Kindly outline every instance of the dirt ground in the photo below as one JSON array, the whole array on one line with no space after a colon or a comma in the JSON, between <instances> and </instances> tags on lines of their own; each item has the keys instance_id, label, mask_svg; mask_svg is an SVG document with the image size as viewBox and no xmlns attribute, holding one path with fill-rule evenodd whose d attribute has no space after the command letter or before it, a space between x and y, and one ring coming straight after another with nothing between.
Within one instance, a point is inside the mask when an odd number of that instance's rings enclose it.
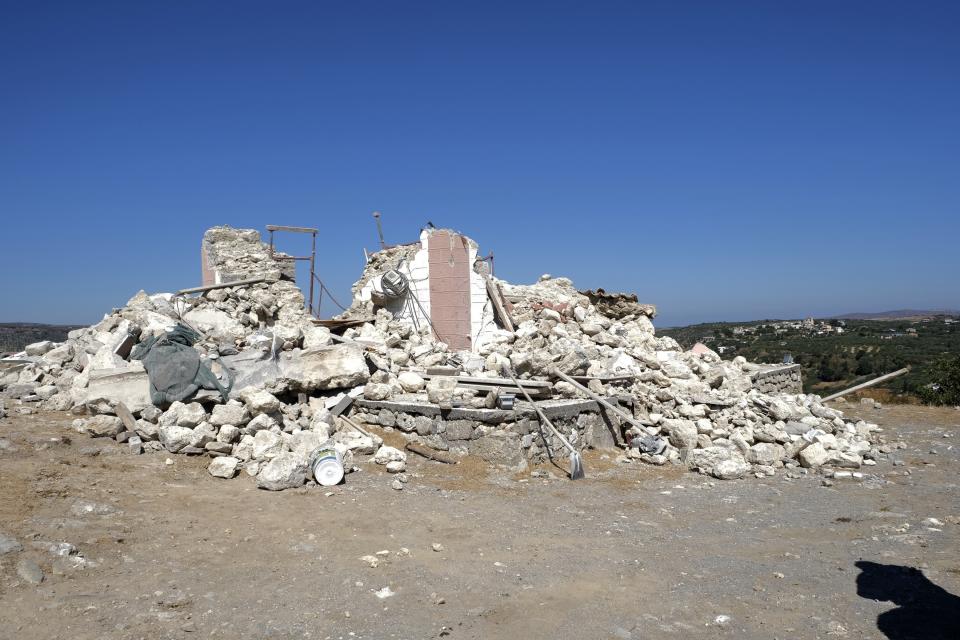
<instances>
[{"instance_id":1,"label":"dirt ground","mask_svg":"<svg viewBox=\"0 0 960 640\"><path fill-rule=\"evenodd\" d=\"M411 457L409 479L404 491L391 489L391 477L369 462L335 489L314 486L278 493L257 490L252 477L218 480L206 474L206 459L160 454L130 455L124 446L72 432L67 414L16 415L0 421L0 533L18 539L24 550L0 555L0 639L205 638L880 638L959 638L960 595L960 410L908 407L861 410L855 409L885 427L887 438L908 444L875 467L865 467L863 480L841 479L826 487L818 474L722 482L677 469L614 465L612 456L593 453L584 460L588 479L571 483L558 468L540 470L555 477L506 477L472 460L454 467ZM46 574L40 585L29 582L16 567L24 560L35 560ZM75 545L78 555L59 557L48 549L63 541Z\"/></svg>"}]
</instances>

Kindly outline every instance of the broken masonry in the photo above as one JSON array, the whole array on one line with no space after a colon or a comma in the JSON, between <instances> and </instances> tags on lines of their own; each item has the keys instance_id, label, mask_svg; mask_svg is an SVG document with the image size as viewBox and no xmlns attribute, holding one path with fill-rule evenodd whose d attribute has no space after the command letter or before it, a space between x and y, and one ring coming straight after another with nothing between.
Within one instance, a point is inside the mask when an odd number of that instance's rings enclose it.
<instances>
[{"instance_id":1,"label":"broken masonry","mask_svg":"<svg viewBox=\"0 0 960 640\"><path fill-rule=\"evenodd\" d=\"M29 345L23 353L0 360L0 397L8 399L7 412L35 407L74 412L76 430L133 444L131 449L208 456L216 478L248 473L265 489L295 488L310 480L309 458L319 447L335 448L347 472L364 459L401 473L407 454L384 445L369 425L400 431L412 450L438 461L453 462L470 454L510 471L571 455L567 448L610 450L620 463L677 464L722 479L775 475L795 468L858 469L883 455L877 425L848 419L813 395L801 394L798 367L751 364L741 357L726 362L703 344L684 352L672 338L657 336L652 322L657 309L629 294L577 290L569 279L545 275L531 285L514 285L495 276L491 258L481 256L476 242L452 229L423 228L417 241L369 253L347 309L331 320L314 319L295 280L293 257L274 251L255 230L220 226L205 232L201 248L202 286L173 293L139 293L95 325L71 332L66 342ZM171 366L156 345L169 345L183 360ZM557 428L557 434L540 422L544 418Z\"/></svg>"}]
</instances>

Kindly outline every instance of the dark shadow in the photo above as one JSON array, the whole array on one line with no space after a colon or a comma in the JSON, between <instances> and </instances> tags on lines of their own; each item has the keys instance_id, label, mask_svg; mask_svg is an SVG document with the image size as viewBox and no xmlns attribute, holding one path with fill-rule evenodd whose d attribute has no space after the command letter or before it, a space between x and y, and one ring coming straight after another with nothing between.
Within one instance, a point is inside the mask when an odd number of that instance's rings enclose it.
<instances>
[{"instance_id":1,"label":"dark shadow","mask_svg":"<svg viewBox=\"0 0 960 640\"><path fill-rule=\"evenodd\" d=\"M957 640L960 636L960 598L932 582L919 570L912 567L882 564L859 560L856 565L861 571L857 578L857 595L867 599L893 602L898 607L878 615L877 628L891 640Z\"/></svg>"},{"instance_id":2,"label":"dark shadow","mask_svg":"<svg viewBox=\"0 0 960 640\"><path fill-rule=\"evenodd\" d=\"M601 404L600 409L600 415L604 423L607 430L613 439L615 446L623 446L626 444L626 440L623 435L624 427L618 420L614 420L607 414L607 410Z\"/></svg>"}]
</instances>

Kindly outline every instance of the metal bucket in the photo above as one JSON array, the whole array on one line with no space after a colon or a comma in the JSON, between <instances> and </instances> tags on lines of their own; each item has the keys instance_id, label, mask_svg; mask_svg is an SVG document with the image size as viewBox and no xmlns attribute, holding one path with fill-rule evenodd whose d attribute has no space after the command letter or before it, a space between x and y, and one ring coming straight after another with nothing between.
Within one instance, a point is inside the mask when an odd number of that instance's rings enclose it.
<instances>
[{"instance_id":1,"label":"metal bucket","mask_svg":"<svg viewBox=\"0 0 960 640\"><path fill-rule=\"evenodd\" d=\"M343 461L341 454L334 447L323 447L314 452L311 467L314 479L319 484L325 486L334 486L341 482L344 476Z\"/></svg>"}]
</instances>

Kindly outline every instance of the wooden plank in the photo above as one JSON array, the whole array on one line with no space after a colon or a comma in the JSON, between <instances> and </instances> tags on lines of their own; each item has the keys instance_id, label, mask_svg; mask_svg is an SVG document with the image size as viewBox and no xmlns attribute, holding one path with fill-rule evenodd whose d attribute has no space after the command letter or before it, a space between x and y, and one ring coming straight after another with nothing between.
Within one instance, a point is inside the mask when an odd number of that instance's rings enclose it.
<instances>
[{"instance_id":1,"label":"wooden plank","mask_svg":"<svg viewBox=\"0 0 960 640\"><path fill-rule=\"evenodd\" d=\"M508 386L500 385L484 385L468 383L461 383L459 381L457 386L462 388L485 392L493 391L498 393L505 392L519 394L521 389L512 385ZM526 390L530 394L539 398L549 397L552 395L550 389L540 388L529 388L524 386L522 390Z\"/></svg>"},{"instance_id":2,"label":"wooden plank","mask_svg":"<svg viewBox=\"0 0 960 640\"><path fill-rule=\"evenodd\" d=\"M459 383L469 383L487 385L516 386L510 379L504 378L494 378L463 376L455 376ZM519 383L525 388L552 388L552 383L548 381L538 380L519 380ZM428 374L419 374L423 377L428 379L434 377L452 377L450 376L435 376Z\"/></svg>"},{"instance_id":3,"label":"wooden plank","mask_svg":"<svg viewBox=\"0 0 960 640\"><path fill-rule=\"evenodd\" d=\"M241 286L251 284L255 284L269 281L264 277L257 277L228 282L180 290L176 292L177 296L195 293L200 293L217 289Z\"/></svg>"},{"instance_id":4,"label":"wooden plank","mask_svg":"<svg viewBox=\"0 0 960 640\"><path fill-rule=\"evenodd\" d=\"M485 278L486 288L488 296L493 306L495 316L503 328L513 333L515 329L512 319L507 311L499 287L488 274Z\"/></svg>"},{"instance_id":5,"label":"wooden plank","mask_svg":"<svg viewBox=\"0 0 960 640\"><path fill-rule=\"evenodd\" d=\"M417 454L426 458L432 460L448 464L457 464L460 460L451 454L433 449L424 445L412 442L408 442L405 446L407 450Z\"/></svg>"},{"instance_id":6,"label":"wooden plank","mask_svg":"<svg viewBox=\"0 0 960 640\"><path fill-rule=\"evenodd\" d=\"M571 376L571 378L580 382L588 382L592 380L597 380L602 383L633 380L638 376L631 374L605 377L599 376Z\"/></svg>"},{"instance_id":7,"label":"wooden plank","mask_svg":"<svg viewBox=\"0 0 960 640\"><path fill-rule=\"evenodd\" d=\"M611 411L623 420L627 422L642 432L652 435L658 434L658 430L641 424L631 416L621 409L607 402L607 400L596 394L569 376L560 371L558 368L553 368L554 375L571 384L605 408Z\"/></svg>"},{"instance_id":8,"label":"wooden plank","mask_svg":"<svg viewBox=\"0 0 960 640\"><path fill-rule=\"evenodd\" d=\"M821 402L826 402L859 390L870 387L908 372L911 368L907 367L879 377L834 394L822 399Z\"/></svg>"},{"instance_id":9,"label":"wooden plank","mask_svg":"<svg viewBox=\"0 0 960 640\"><path fill-rule=\"evenodd\" d=\"M341 320L331 319L312 319L313 324L325 327L332 330L341 329L357 326L367 323L372 323L376 319L372 317L366 318L344 319Z\"/></svg>"},{"instance_id":10,"label":"wooden plank","mask_svg":"<svg viewBox=\"0 0 960 640\"><path fill-rule=\"evenodd\" d=\"M282 231L302 233L318 233L318 229L316 228L297 227L278 225L266 225L266 229L269 231Z\"/></svg>"}]
</instances>

